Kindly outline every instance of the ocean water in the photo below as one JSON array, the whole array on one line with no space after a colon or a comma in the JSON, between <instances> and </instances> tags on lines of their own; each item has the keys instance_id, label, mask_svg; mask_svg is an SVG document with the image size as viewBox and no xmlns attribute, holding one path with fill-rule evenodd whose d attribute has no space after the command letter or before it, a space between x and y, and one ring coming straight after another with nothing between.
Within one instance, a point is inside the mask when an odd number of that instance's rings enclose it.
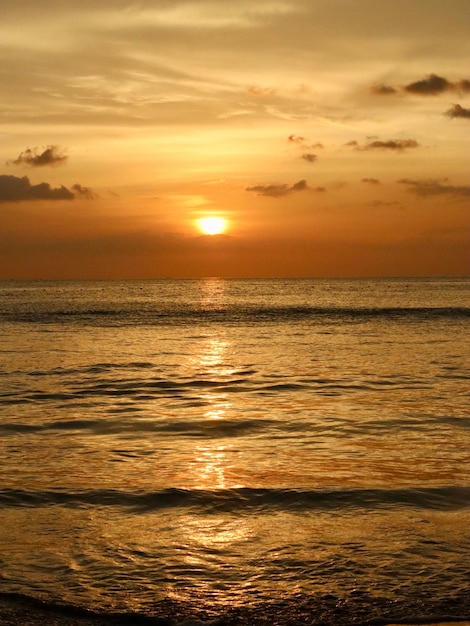
<instances>
[{"instance_id":1,"label":"ocean water","mask_svg":"<svg viewBox=\"0 0 470 626\"><path fill-rule=\"evenodd\" d=\"M387 617L467 616L470 569L470 409L468 398L470 371L470 281L463 279L273 280L228 280L214 279L172 281L2 282L0 288L0 592L103 613L165 617L178 624L188 617L230 624L293 623L351 623Z\"/></svg>"}]
</instances>

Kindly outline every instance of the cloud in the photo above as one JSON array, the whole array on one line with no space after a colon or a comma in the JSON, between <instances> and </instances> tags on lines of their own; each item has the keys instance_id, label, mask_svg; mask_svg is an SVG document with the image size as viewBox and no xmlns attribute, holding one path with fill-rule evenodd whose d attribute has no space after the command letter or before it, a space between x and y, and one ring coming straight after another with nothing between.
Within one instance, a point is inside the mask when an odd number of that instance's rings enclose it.
<instances>
[{"instance_id":1,"label":"cloud","mask_svg":"<svg viewBox=\"0 0 470 626\"><path fill-rule=\"evenodd\" d=\"M319 143L312 143L306 138L302 136L297 136L293 134L288 137L288 141L297 145L302 152L300 158L310 163L315 163L318 159L318 155L311 152L307 152L307 150L318 148L323 149L323 144Z\"/></svg>"},{"instance_id":2,"label":"cloud","mask_svg":"<svg viewBox=\"0 0 470 626\"><path fill-rule=\"evenodd\" d=\"M279 197L284 196L293 192L302 191L309 189L306 180L301 180L296 183L290 186L288 184L270 185L258 185L246 188L246 191L254 192L258 195L273 197Z\"/></svg>"},{"instance_id":3,"label":"cloud","mask_svg":"<svg viewBox=\"0 0 470 626\"><path fill-rule=\"evenodd\" d=\"M470 80L466 79L464 79L455 84L455 88L457 91L466 92L470 92Z\"/></svg>"},{"instance_id":4,"label":"cloud","mask_svg":"<svg viewBox=\"0 0 470 626\"><path fill-rule=\"evenodd\" d=\"M449 110L445 112L445 116L446 115L452 118L470 118L470 109L462 107L462 106L458 104L454 104Z\"/></svg>"},{"instance_id":5,"label":"cloud","mask_svg":"<svg viewBox=\"0 0 470 626\"><path fill-rule=\"evenodd\" d=\"M300 136L296 136L292 134L288 137L288 141L291 142L295 143L300 144L302 145L306 140L304 137Z\"/></svg>"},{"instance_id":6,"label":"cloud","mask_svg":"<svg viewBox=\"0 0 470 626\"><path fill-rule=\"evenodd\" d=\"M38 148L29 149L29 148L24 151L14 160L9 162L16 165L23 165L33 167L53 166L63 164L68 158L61 147L57 145L49 145L40 152Z\"/></svg>"},{"instance_id":7,"label":"cloud","mask_svg":"<svg viewBox=\"0 0 470 626\"><path fill-rule=\"evenodd\" d=\"M302 148L310 148L314 149L316 148L323 149L324 145L320 142L312 143L306 138L300 136L296 136L292 134L288 137L288 141L292 143L298 144Z\"/></svg>"},{"instance_id":8,"label":"cloud","mask_svg":"<svg viewBox=\"0 0 470 626\"><path fill-rule=\"evenodd\" d=\"M301 158L311 163L315 162L318 158L318 156L314 154L310 153L305 153L301 155Z\"/></svg>"},{"instance_id":9,"label":"cloud","mask_svg":"<svg viewBox=\"0 0 470 626\"><path fill-rule=\"evenodd\" d=\"M393 87L388 85L383 84L379 84L371 87L371 91L373 94L380 95L389 95L396 94L397 90Z\"/></svg>"},{"instance_id":10,"label":"cloud","mask_svg":"<svg viewBox=\"0 0 470 626\"><path fill-rule=\"evenodd\" d=\"M470 199L470 186L456 186L442 183L447 181L447 178L442 181L432 179L428 180L418 181L405 178L397 181L398 183L406 185L409 191L417 196L424 197L444 195L449 195L458 198Z\"/></svg>"},{"instance_id":11,"label":"cloud","mask_svg":"<svg viewBox=\"0 0 470 626\"><path fill-rule=\"evenodd\" d=\"M275 88L267 87L263 87L256 85L250 85L247 89L247 93L253 96L258 97L268 97L273 96L277 93Z\"/></svg>"},{"instance_id":12,"label":"cloud","mask_svg":"<svg viewBox=\"0 0 470 626\"><path fill-rule=\"evenodd\" d=\"M302 191L308 189L308 184L307 186L306 180L301 180L296 183L292 185L291 190L296 191Z\"/></svg>"},{"instance_id":13,"label":"cloud","mask_svg":"<svg viewBox=\"0 0 470 626\"><path fill-rule=\"evenodd\" d=\"M466 93L470 92L470 80L464 79L456 82L452 82L445 78L432 73L425 78L411 83L400 88L404 91L410 94L421 96L435 96L446 92L453 91L461 93ZM371 87L370 92L376 95L392 95L398 93L398 88L384 84L376 84Z\"/></svg>"},{"instance_id":14,"label":"cloud","mask_svg":"<svg viewBox=\"0 0 470 626\"><path fill-rule=\"evenodd\" d=\"M427 78L408 84L403 89L408 92L419 95L436 95L452 89L453 85L446 79L435 74L430 74Z\"/></svg>"},{"instance_id":15,"label":"cloud","mask_svg":"<svg viewBox=\"0 0 470 626\"><path fill-rule=\"evenodd\" d=\"M72 187L73 192L64 186L56 188L52 188L49 183L40 183L36 185L32 185L28 177L19 177L8 175L0 175L0 203L39 200L73 200L77 195L89 199L96 197L92 190L75 183Z\"/></svg>"},{"instance_id":16,"label":"cloud","mask_svg":"<svg viewBox=\"0 0 470 626\"><path fill-rule=\"evenodd\" d=\"M90 187L85 187L77 183L73 185L72 184L72 189L76 196L80 196L85 198L88 199L94 199L98 196L93 191Z\"/></svg>"},{"instance_id":17,"label":"cloud","mask_svg":"<svg viewBox=\"0 0 470 626\"><path fill-rule=\"evenodd\" d=\"M375 207L373 208L384 207L395 206L399 206L400 203L396 201L388 201L376 200L371 202L368 206Z\"/></svg>"},{"instance_id":18,"label":"cloud","mask_svg":"<svg viewBox=\"0 0 470 626\"><path fill-rule=\"evenodd\" d=\"M366 178L368 177L361 179L361 182L370 184L375 185L381 184L380 183L380 181L378 179L374 178Z\"/></svg>"},{"instance_id":19,"label":"cloud","mask_svg":"<svg viewBox=\"0 0 470 626\"><path fill-rule=\"evenodd\" d=\"M353 148L360 151L373 150L390 150L400 152L410 148L415 148L419 146L418 142L413 139L392 139L385 141L378 140L370 141L362 146L360 146L356 140L347 142L345 145L355 147Z\"/></svg>"}]
</instances>

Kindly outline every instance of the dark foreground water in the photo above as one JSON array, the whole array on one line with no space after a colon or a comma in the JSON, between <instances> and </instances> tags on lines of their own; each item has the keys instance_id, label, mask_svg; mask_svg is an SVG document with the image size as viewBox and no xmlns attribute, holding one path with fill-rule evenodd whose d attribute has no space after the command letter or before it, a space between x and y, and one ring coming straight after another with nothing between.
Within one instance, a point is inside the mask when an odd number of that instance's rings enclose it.
<instances>
[{"instance_id":1,"label":"dark foreground water","mask_svg":"<svg viewBox=\"0 0 470 626\"><path fill-rule=\"evenodd\" d=\"M468 593L470 578L470 444L469 367L470 293L468 280L228 280L209 279L201 281L81 282L0 283L0 592L105 615L123 614L183 622L188 618L231 624L369 623L394 617L470 616Z\"/></svg>"}]
</instances>

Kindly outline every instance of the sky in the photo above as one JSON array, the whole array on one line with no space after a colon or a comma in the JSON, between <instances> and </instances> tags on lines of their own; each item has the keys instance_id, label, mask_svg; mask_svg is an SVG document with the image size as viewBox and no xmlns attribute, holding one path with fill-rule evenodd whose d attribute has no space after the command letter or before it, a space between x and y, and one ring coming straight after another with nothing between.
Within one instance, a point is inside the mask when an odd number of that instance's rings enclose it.
<instances>
[{"instance_id":1,"label":"sky","mask_svg":"<svg viewBox=\"0 0 470 626\"><path fill-rule=\"evenodd\" d=\"M469 274L470 243L470 2L464 0L66 0L2 0L0 30L0 279L49 279L205 277L461 276ZM201 232L198 219L214 216L225 220L226 231L213 235Z\"/></svg>"}]
</instances>

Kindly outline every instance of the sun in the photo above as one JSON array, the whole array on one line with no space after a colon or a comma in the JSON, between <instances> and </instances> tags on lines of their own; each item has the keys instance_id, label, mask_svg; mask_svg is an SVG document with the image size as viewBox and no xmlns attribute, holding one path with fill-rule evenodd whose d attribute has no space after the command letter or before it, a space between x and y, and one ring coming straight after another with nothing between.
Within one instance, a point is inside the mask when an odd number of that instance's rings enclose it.
<instances>
[{"instance_id":1,"label":"sun","mask_svg":"<svg viewBox=\"0 0 470 626\"><path fill-rule=\"evenodd\" d=\"M215 235L223 233L227 227L227 220L221 217L210 216L208 217L200 218L197 222L199 228L204 234L209 235Z\"/></svg>"}]
</instances>

